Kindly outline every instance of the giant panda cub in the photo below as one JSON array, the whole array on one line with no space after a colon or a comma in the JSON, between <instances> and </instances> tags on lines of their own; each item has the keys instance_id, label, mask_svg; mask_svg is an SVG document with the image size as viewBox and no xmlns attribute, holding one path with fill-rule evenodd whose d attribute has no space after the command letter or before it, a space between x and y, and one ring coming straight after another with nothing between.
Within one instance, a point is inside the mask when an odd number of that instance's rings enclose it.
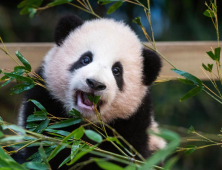
<instances>
[{"instance_id":1,"label":"giant panda cub","mask_svg":"<svg viewBox=\"0 0 222 170\"><path fill-rule=\"evenodd\" d=\"M61 18L56 27L55 32L55 44L45 57L40 67L37 72L46 82L47 90L39 86L36 86L25 94L25 98L19 113L19 125L25 127L26 125L26 119L34 110L34 105L30 102L25 102L29 99L34 99L40 102L46 109L49 113L59 117L69 117L68 113L73 108L81 112L82 116L91 121L96 122L97 118L92 108L92 104L87 97L90 94L100 96L99 107L103 121L111 126L121 135L141 154L146 158L150 156L153 150L159 149L165 147L165 142L160 138L147 135L147 127L157 132L158 130L157 124L154 120L154 116L151 96L149 87L157 77L161 67L161 61L159 57L155 52L145 49L134 32L126 25L122 22L118 22L111 19L97 19L83 22L79 17L70 15ZM57 169L60 163L70 154L70 150L63 150L53 159L50 162L52 169ZM17 161L21 163L37 150L27 149L16 156ZM99 148L112 152L118 153L120 152L107 141L99 145ZM85 169L100 169L94 164L85 167ZM76 127L66 129L65 130L72 132ZM61 169L68 169L65 164Z\"/></svg>"}]
</instances>

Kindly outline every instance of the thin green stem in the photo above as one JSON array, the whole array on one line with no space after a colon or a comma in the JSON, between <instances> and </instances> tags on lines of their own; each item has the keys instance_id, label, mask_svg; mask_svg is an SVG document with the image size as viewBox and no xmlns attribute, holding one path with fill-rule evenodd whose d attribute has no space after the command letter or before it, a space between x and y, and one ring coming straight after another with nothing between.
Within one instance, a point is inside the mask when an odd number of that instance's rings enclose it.
<instances>
[{"instance_id":1,"label":"thin green stem","mask_svg":"<svg viewBox=\"0 0 222 170\"><path fill-rule=\"evenodd\" d=\"M216 98L204 89L202 90L214 99L221 104L222 104L222 102Z\"/></svg>"}]
</instances>

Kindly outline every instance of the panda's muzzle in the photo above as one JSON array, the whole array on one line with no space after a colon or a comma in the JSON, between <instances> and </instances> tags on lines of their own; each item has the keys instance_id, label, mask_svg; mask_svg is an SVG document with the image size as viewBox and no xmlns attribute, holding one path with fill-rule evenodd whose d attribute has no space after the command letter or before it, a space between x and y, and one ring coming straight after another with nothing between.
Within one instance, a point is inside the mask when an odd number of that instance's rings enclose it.
<instances>
[{"instance_id":1,"label":"panda's muzzle","mask_svg":"<svg viewBox=\"0 0 222 170\"><path fill-rule=\"evenodd\" d=\"M86 79L86 82L89 87L93 90L97 91L101 91L106 89L106 85L104 85L104 84L93 79Z\"/></svg>"}]
</instances>

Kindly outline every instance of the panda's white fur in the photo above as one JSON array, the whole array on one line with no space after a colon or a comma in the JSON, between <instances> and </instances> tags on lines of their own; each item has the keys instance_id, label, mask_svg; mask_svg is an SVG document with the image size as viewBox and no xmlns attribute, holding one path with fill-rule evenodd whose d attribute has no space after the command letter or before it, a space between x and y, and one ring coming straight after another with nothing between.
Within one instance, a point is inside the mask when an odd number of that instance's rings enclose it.
<instances>
[{"instance_id":1,"label":"panda's white fur","mask_svg":"<svg viewBox=\"0 0 222 170\"><path fill-rule=\"evenodd\" d=\"M148 55L149 53L143 53L143 47L136 34L124 23L115 21L111 19L96 19L98 20L87 21L68 31L68 35L56 40L56 45L48 53L45 57L40 70L41 76L43 77L50 92L46 91L46 96L48 103L41 103L47 105L47 111L55 107L55 114L63 116L68 116L68 112L73 108L81 112L84 117L91 121L97 121L97 118L92 108L85 105L81 102L79 92L92 93L97 96L101 96L102 105L100 107L100 112L105 123L110 123L122 130L124 130L124 123L120 128L118 122L115 124L115 119L120 122L123 120L134 122L134 126L148 127L158 134L158 124L154 121L154 117L149 91L149 85L155 80L161 66L159 59L151 59L150 62L144 61L144 55ZM164 140L152 135L143 140L147 143L148 149L144 146L138 146L141 151L143 151L143 147L149 151L163 148L166 144ZM81 55L89 51L93 54L93 61L89 64L78 69L70 71L70 67L79 60ZM123 89L120 90L114 77L112 71L112 67L116 62L120 62L123 66ZM33 108L30 104L23 104L20 110L18 124L25 127L25 118L29 115ZM87 84L85 79L93 79L104 84L107 87L103 90L92 90ZM26 94L26 99L32 98L42 100L43 96L39 96L38 92L43 90L37 88ZM144 112L145 109L149 112L141 114L148 116L146 122L135 122L133 119L143 121L143 117L139 118L133 117L137 112ZM135 139L143 136L132 135L133 139L134 143L134 148L140 139ZM147 77L143 74L148 71L148 75L155 74L150 81L144 80ZM77 17L65 18L69 23L75 21ZM144 63L148 64L152 68L144 69ZM150 55L154 55L153 58L159 57L151 51ZM143 128L141 133L146 135L146 129ZM144 156L151 154L145 151ZM133 127L128 126L133 132ZM123 131L127 137L128 133ZM158 62L155 64L152 65L152 62ZM52 105L49 106L50 101Z\"/></svg>"}]
</instances>

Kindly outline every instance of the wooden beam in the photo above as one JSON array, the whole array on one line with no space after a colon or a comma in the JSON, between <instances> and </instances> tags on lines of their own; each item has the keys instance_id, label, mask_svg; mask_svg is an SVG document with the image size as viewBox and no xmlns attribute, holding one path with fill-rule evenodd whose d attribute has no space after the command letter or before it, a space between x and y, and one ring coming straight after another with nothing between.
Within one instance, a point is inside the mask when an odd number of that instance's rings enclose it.
<instances>
[{"instance_id":1,"label":"wooden beam","mask_svg":"<svg viewBox=\"0 0 222 170\"><path fill-rule=\"evenodd\" d=\"M215 63L206 55L206 51L210 51L212 46L212 48L217 47L217 42L157 42L156 44L159 52L165 56L169 60L179 69L190 73L194 75L203 80L206 80L207 78L200 68L203 63L207 64L208 63ZM32 66L34 70L39 66L44 56L45 56L49 49L53 47L53 43L5 43L5 45L10 54L16 58L14 54L17 50L29 61ZM9 69L13 69L16 64L11 58L4 53L5 52L0 51L0 69L5 68ZM165 76L172 77L176 77L176 74L170 70L172 68L167 62L163 60L163 67L160 75ZM215 65L214 68L215 70Z\"/></svg>"}]
</instances>

